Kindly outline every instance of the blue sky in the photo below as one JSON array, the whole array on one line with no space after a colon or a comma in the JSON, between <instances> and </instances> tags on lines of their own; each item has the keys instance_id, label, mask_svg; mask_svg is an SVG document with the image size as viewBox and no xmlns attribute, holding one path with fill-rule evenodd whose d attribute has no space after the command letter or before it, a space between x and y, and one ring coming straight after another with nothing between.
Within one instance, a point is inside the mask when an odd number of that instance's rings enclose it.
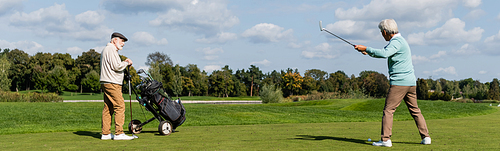
<instances>
[{"instance_id":1,"label":"blue sky","mask_svg":"<svg viewBox=\"0 0 500 151\"><path fill-rule=\"evenodd\" d=\"M0 39L0 48L19 48L32 55L37 52L68 53L75 58L83 52L93 48L100 52L109 40L112 32L120 32L129 38L121 54L133 59L135 68L148 68L144 65L148 54L158 51L169 55L174 63L179 65L196 64L199 68L208 72L219 70L227 64L232 70L247 69L253 64L257 66L265 73L289 68L298 69L302 75L307 69L319 69L331 73L341 70L349 75L353 74L357 76L361 71L372 70L387 74L386 60L373 58L362 55L348 45L328 34L319 30L318 21L322 21L325 28L355 44L360 44L381 49L388 43L383 40L377 27L380 21L390 17L397 21L400 32L410 44L415 73L418 78L443 78L451 80L470 78L486 82L499 77L500 73L498 63L500 40L500 1L460 0L349 0L342 1L328 0L291 1L287 0L246 0L242 1L218 0L209 1L201 0L110 0L64 1L0 0L0 28L2 32Z\"/></svg>"}]
</instances>

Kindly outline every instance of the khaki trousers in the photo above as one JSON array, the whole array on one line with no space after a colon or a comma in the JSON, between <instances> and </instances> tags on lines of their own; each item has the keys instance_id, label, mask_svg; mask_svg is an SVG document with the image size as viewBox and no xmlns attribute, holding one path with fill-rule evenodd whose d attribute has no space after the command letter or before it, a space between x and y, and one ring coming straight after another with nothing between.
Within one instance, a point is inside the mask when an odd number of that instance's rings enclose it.
<instances>
[{"instance_id":1,"label":"khaki trousers","mask_svg":"<svg viewBox=\"0 0 500 151\"><path fill-rule=\"evenodd\" d=\"M408 108L410 113L414 120L419 131L421 138L429 137L429 133L426 124L425 120L417 104L416 90L416 86L401 86L391 85L387 97L385 101L385 106L383 112L381 138L384 142L385 141L389 140L392 134L393 118L393 114L398 106L399 106L402 100L404 100Z\"/></svg>"},{"instance_id":2,"label":"khaki trousers","mask_svg":"<svg viewBox=\"0 0 500 151\"><path fill-rule=\"evenodd\" d=\"M115 126L115 134L118 135L124 133L123 131L123 127L125 118L125 105L124 100L122 94L122 86L118 84L101 84L101 88L103 89L104 93L104 107L102 113L102 135L106 135L111 133L111 123L113 114L115 114L115 118L114 122Z\"/></svg>"}]
</instances>

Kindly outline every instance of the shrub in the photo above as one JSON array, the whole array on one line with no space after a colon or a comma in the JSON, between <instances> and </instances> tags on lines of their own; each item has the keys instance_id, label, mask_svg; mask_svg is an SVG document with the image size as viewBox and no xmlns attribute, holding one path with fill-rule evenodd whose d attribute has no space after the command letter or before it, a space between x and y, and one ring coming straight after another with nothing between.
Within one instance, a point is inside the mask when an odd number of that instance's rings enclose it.
<instances>
[{"instance_id":1,"label":"shrub","mask_svg":"<svg viewBox=\"0 0 500 151\"><path fill-rule=\"evenodd\" d=\"M276 88L275 86L271 85L264 85L260 91L259 93L262 100L262 103L279 103L283 102L283 93L281 90L281 88Z\"/></svg>"},{"instance_id":2,"label":"shrub","mask_svg":"<svg viewBox=\"0 0 500 151\"><path fill-rule=\"evenodd\" d=\"M0 91L0 102L61 102L64 100L56 94L54 93L32 93L22 94L15 92Z\"/></svg>"},{"instance_id":3,"label":"shrub","mask_svg":"<svg viewBox=\"0 0 500 151\"><path fill-rule=\"evenodd\" d=\"M499 103L499 101L497 100L482 100L482 103Z\"/></svg>"}]
</instances>

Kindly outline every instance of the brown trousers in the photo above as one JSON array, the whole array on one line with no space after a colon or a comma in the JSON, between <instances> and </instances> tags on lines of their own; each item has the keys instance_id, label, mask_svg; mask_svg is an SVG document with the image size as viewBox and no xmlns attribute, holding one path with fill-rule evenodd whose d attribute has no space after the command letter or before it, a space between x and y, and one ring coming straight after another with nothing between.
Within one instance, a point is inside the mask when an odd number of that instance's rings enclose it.
<instances>
[{"instance_id":1,"label":"brown trousers","mask_svg":"<svg viewBox=\"0 0 500 151\"><path fill-rule=\"evenodd\" d=\"M383 112L381 138L384 142L385 141L389 140L392 134L393 118L393 114L398 106L399 106L402 100L404 100L408 108L410 113L414 120L419 131L421 138L429 137L429 134L424 117L421 113L421 111L418 107L417 102L416 90L416 86L401 86L391 85L387 97L385 101L385 106Z\"/></svg>"},{"instance_id":2,"label":"brown trousers","mask_svg":"<svg viewBox=\"0 0 500 151\"><path fill-rule=\"evenodd\" d=\"M106 135L111 133L111 124L113 114L115 114L115 118L114 122L115 126L115 134L118 135L124 133L123 131L123 127L125 118L125 105L124 100L122 94L122 86L118 84L101 84L101 88L103 89L104 93L104 107L102 113L102 135Z\"/></svg>"}]
</instances>

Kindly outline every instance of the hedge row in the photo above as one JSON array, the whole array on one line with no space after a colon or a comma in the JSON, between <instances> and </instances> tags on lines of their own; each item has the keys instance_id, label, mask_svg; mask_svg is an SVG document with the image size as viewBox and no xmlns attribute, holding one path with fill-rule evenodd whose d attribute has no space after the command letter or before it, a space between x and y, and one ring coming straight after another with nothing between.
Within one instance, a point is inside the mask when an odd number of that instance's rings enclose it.
<instances>
[{"instance_id":1,"label":"hedge row","mask_svg":"<svg viewBox=\"0 0 500 151\"><path fill-rule=\"evenodd\" d=\"M15 92L10 92L0 91L0 102L62 102L63 100L63 98L59 97L57 94L53 93L32 93L22 94Z\"/></svg>"}]
</instances>

